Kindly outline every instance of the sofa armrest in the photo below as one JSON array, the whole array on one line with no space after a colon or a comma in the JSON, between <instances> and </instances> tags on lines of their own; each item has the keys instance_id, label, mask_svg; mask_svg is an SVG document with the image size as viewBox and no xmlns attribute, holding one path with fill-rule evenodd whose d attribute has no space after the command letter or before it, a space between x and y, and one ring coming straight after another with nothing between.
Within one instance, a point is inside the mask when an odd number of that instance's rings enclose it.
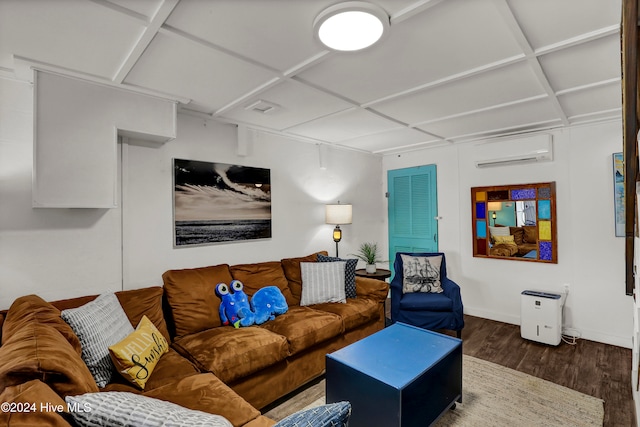
<instances>
[{"instance_id":1,"label":"sofa armrest","mask_svg":"<svg viewBox=\"0 0 640 427\"><path fill-rule=\"evenodd\" d=\"M387 297L389 289L389 284L380 280L356 276L356 295L360 298L367 298L375 300L379 302L384 302Z\"/></svg>"},{"instance_id":2,"label":"sofa armrest","mask_svg":"<svg viewBox=\"0 0 640 427\"><path fill-rule=\"evenodd\" d=\"M461 291L459 285L448 278L444 278L442 281L443 294L453 301L453 306L452 311L457 314L459 318L463 318L463 305L461 297Z\"/></svg>"}]
</instances>

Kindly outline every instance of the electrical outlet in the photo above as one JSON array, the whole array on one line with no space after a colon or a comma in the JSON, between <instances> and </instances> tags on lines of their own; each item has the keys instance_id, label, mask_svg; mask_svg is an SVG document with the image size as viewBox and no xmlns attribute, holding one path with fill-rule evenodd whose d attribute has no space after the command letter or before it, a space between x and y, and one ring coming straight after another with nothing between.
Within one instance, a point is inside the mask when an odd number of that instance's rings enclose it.
<instances>
[{"instance_id":1,"label":"electrical outlet","mask_svg":"<svg viewBox=\"0 0 640 427\"><path fill-rule=\"evenodd\" d=\"M570 290L570 284L566 283L563 286L563 292L566 294L568 294Z\"/></svg>"}]
</instances>

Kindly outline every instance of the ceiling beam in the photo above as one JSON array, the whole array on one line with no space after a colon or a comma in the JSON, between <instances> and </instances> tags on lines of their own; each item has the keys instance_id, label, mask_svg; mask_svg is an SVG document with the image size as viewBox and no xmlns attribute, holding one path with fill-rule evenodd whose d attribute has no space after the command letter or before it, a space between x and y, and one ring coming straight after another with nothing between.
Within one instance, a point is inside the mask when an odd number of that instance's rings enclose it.
<instances>
[{"instance_id":1,"label":"ceiling beam","mask_svg":"<svg viewBox=\"0 0 640 427\"><path fill-rule=\"evenodd\" d=\"M178 4L180 0L164 0L152 18L140 37L131 50L112 79L114 83L122 83L146 50L164 23Z\"/></svg>"},{"instance_id":2,"label":"ceiling beam","mask_svg":"<svg viewBox=\"0 0 640 427\"><path fill-rule=\"evenodd\" d=\"M527 61L532 71L548 96L553 109L562 123L566 126L570 124L566 114L559 101L541 66L537 56L532 48L506 0L494 0L494 4L520 47L527 58Z\"/></svg>"},{"instance_id":3,"label":"ceiling beam","mask_svg":"<svg viewBox=\"0 0 640 427\"><path fill-rule=\"evenodd\" d=\"M392 25L397 24L418 14L441 3L444 0L423 0L414 3L409 6L390 16L390 24Z\"/></svg>"},{"instance_id":4,"label":"ceiling beam","mask_svg":"<svg viewBox=\"0 0 640 427\"><path fill-rule=\"evenodd\" d=\"M619 34L619 25L613 25L583 34L549 45L541 47L535 50L535 55L540 56L545 55L553 52L572 47L610 36Z\"/></svg>"}]
</instances>

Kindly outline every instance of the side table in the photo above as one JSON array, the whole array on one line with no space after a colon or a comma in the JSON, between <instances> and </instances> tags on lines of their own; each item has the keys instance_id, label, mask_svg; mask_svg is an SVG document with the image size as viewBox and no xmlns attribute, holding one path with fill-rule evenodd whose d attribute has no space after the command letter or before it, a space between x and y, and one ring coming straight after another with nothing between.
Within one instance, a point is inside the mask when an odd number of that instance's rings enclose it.
<instances>
[{"instance_id":1,"label":"side table","mask_svg":"<svg viewBox=\"0 0 640 427\"><path fill-rule=\"evenodd\" d=\"M367 274L366 269L357 269L355 272L356 276L370 278L384 281L391 276L391 271L386 269L382 269L378 268L375 273L368 273Z\"/></svg>"}]
</instances>

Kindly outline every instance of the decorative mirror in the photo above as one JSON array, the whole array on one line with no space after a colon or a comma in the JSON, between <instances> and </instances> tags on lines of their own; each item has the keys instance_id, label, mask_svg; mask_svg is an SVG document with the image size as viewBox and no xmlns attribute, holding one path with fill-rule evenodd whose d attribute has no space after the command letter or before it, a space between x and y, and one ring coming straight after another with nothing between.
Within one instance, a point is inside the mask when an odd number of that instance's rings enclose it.
<instances>
[{"instance_id":1,"label":"decorative mirror","mask_svg":"<svg viewBox=\"0 0 640 427\"><path fill-rule=\"evenodd\" d=\"M557 263L557 231L555 182L484 187L471 187L472 208L473 256L480 257L551 263Z\"/></svg>"}]
</instances>

